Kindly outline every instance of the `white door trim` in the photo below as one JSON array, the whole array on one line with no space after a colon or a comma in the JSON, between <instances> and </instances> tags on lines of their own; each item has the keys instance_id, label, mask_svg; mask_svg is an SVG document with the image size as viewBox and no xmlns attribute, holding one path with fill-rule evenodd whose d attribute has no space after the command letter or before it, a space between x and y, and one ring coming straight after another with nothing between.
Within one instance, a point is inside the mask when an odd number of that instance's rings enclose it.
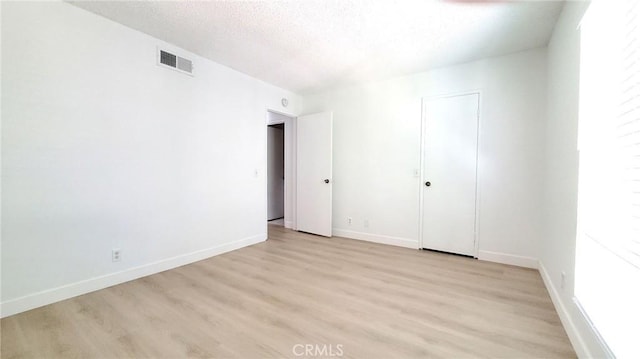
<instances>
[{"instance_id":1,"label":"white door trim","mask_svg":"<svg viewBox=\"0 0 640 359\"><path fill-rule=\"evenodd\" d=\"M482 91L478 89L467 90L467 91L448 93L440 95L430 96L423 96L421 100L420 155L420 166L419 199L418 237L419 249L425 248L423 244L423 220L424 206L423 201L425 176L424 173L424 160L425 138L424 130L426 125L425 110L425 106L426 102L438 99L478 94L477 131L476 166L476 184L474 234L474 257L478 258L479 249L480 205L481 188L480 183L481 182L480 159L479 155L481 136L480 136L482 123L481 119L482 103Z\"/></svg>"}]
</instances>

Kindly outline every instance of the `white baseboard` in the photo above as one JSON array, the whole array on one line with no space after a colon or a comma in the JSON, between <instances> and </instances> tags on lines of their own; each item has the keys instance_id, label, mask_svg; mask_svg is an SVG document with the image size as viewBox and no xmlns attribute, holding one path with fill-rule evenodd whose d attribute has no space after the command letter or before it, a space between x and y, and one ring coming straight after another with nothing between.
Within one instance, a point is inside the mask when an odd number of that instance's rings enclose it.
<instances>
[{"instance_id":1,"label":"white baseboard","mask_svg":"<svg viewBox=\"0 0 640 359\"><path fill-rule=\"evenodd\" d=\"M551 298L553 304L572 345L576 353L579 358L593 358L598 356L593 354L585 342L585 341L566 306L565 306L559 293L553 283L547 271L542 262L539 262L538 268L546 288ZM603 353L607 353L608 357L614 357L595 329L585 315L585 321L592 330L593 337L599 339L599 344ZM571 305L576 305L578 312L584 315L579 305L574 298Z\"/></svg>"},{"instance_id":2,"label":"white baseboard","mask_svg":"<svg viewBox=\"0 0 640 359\"><path fill-rule=\"evenodd\" d=\"M0 304L0 317L5 317L84 294L143 277L185 265L264 241L267 239L268 234L264 233L228 243L182 255L162 260L117 272L77 282L6 301Z\"/></svg>"},{"instance_id":3,"label":"white baseboard","mask_svg":"<svg viewBox=\"0 0 640 359\"><path fill-rule=\"evenodd\" d=\"M542 262L539 262L539 271L556 310L571 342L579 358L590 358L594 357L590 353L574 323L562 300Z\"/></svg>"},{"instance_id":4,"label":"white baseboard","mask_svg":"<svg viewBox=\"0 0 640 359\"><path fill-rule=\"evenodd\" d=\"M284 223L284 227L286 228L295 230L294 222L292 221L286 221L285 219Z\"/></svg>"},{"instance_id":5,"label":"white baseboard","mask_svg":"<svg viewBox=\"0 0 640 359\"><path fill-rule=\"evenodd\" d=\"M407 248L418 249L419 245L417 241L399 237L395 237L373 234L353 231L336 228L332 228L332 235L342 237L353 239L366 241L383 244L398 246Z\"/></svg>"},{"instance_id":6,"label":"white baseboard","mask_svg":"<svg viewBox=\"0 0 640 359\"><path fill-rule=\"evenodd\" d=\"M521 256L503 253L480 250L478 253L478 259L481 260L505 264L529 268L538 269L538 259L531 257Z\"/></svg>"}]
</instances>

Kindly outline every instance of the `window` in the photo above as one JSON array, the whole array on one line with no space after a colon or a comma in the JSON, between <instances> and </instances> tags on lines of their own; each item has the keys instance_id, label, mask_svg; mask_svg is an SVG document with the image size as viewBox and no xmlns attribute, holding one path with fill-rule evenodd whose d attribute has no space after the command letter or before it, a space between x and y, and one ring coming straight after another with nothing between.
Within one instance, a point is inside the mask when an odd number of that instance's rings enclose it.
<instances>
[{"instance_id":1,"label":"window","mask_svg":"<svg viewBox=\"0 0 640 359\"><path fill-rule=\"evenodd\" d=\"M578 302L614 355L621 358L640 357L639 335L640 331L640 21L638 1L596 1L592 2L581 24L579 147L580 155L575 295Z\"/></svg>"}]
</instances>

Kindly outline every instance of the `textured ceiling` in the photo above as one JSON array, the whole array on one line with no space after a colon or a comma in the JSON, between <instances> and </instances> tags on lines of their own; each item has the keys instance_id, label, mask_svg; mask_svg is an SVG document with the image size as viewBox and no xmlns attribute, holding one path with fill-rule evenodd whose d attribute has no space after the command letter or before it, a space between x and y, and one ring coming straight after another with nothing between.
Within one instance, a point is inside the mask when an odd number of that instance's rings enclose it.
<instances>
[{"instance_id":1,"label":"textured ceiling","mask_svg":"<svg viewBox=\"0 0 640 359\"><path fill-rule=\"evenodd\" d=\"M71 1L72 4L153 36L269 83L303 94L356 82L418 72L432 68L515 52L546 45L564 2L552 1L509 2L406 0L298 0L287 1Z\"/></svg>"}]
</instances>

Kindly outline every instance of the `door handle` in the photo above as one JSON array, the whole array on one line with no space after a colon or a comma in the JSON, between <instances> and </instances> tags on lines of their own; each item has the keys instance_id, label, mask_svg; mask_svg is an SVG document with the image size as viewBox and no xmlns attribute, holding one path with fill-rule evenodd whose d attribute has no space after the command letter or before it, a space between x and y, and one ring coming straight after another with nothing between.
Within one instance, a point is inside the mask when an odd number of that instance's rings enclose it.
<instances>
[{"instance_id":1,"label":"door handle","mask_svg":"<svg viewBox=\"0 0 640 359\"><path fill-rule=\"evenodd\" d=\"M330 181L329 179L324 179L324 183L328 184Z\"/></svg>"},{"instance_id":2,"label":"door handle","mask_svg":"<svg viewBox=\"0 0 640 359\"><path fill-rule=\"evenodd\" d=\"M430 181L426 181L428 182L425 182L425 186L430 187L431 186L431 182Z\"/></svg>"}]
</instances>

